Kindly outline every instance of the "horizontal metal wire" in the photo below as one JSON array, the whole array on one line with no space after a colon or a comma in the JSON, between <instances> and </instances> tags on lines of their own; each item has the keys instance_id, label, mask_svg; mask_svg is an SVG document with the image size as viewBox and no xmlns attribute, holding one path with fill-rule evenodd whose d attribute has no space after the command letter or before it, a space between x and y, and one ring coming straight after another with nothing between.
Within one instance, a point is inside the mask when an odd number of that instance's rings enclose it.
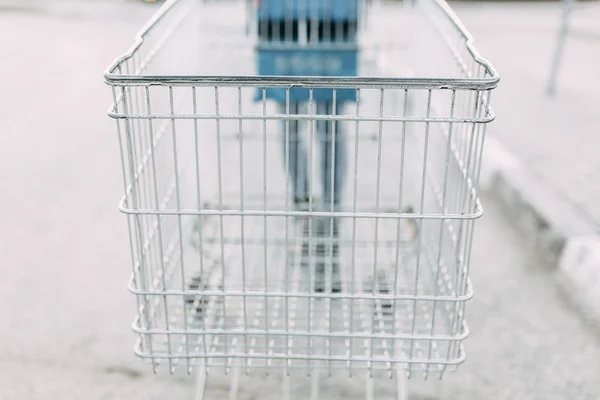
<instances>
[{"instance_id":1,"label":"horizontal metal wire","mask_svg":"<svg viewBox=\"0 0 600 400\"><path fill-rule=\"evenodd\" d=\"M431 302L438 301L458 303L470 300L474 296L471 285L469 282L466 294L454 296L420 294L416 295L402 294L393 295L381 293L374 294L345 292L339 293L326 293L328 294L287 291L247 291L243 292L228 289L227 291L219 290L147 290L139 290L130 284L128 289L132 293L138 295L161 296L183 296L222 297L232 297L257 298L261 299L270 298L282 299L286 298L303 299L328 299L335 300L339 299L358 300L373 300L387 301L402 300L429 301Z\"/></svg>"},{"instance_id":2,"label":"horizontal metal wire","mask_svg":"<svg viewBox=\"0 0 600 400\"><path fill-rule=\"evenodd\" d=\"M360 89L408 89L431 90L488 90L495 89L499 83L499 78L416 78L344 77L327 78L323 77L299 76L292 79L288 77L250 76L229 77L213 76L187 76L183 75L167 76L162 75L148 76L124 75L105 75L106 84L122 87L135 86L151 86L155 85L179 87L244 87L295 88Z\"/></svg>"},{"instance_id":3,"label":"horizontal metal wire","mask_svg":"<svg viewBox=\"0 0 600 400\"><path fill-rule=\"evenodd\" d=\"M399 339L422 340L459 341L466 339L469 335L469 331L464 323L462 333L455 335L429 335L417 333L413 334L408 334L398 333L394 334L375 332L325 332L318 330L310 330L293 329L295 330L271 329L268 330L268 335L272 337L288 337L299 338L303 337L320 338L353 339ZM186 330L182 329L145 329L134 323L133 329L137 334L187 335L219 335L242 336L259 336L265 334L265 330L260 329L242 328L244 327L222 329L216 328L197 329L191 328ZM211 357L211 354L197 353L194 357Z\"/></svg>"},{"instance_id":4,"label":"horizontal metal wire","mask_svg":"<svg viewBox=\"0 0 600 400\"><path fill-rule=\"evenodd\" d=\"M318 361L350 361L347 357L341 356L309 355L301 355L253 354L237 353L233 352L226 354L217 353L207 355L206 358L217 359L260 359L283 360ZM432 360L424 358L419 358L409 359L399 358L391 360L383 357L372 357L357 355L352 358L351 361L358 363L362 362L379 363L431 364ZM165 359L179 359L184 358L186 356L169 354L154 354L150 355L140 352L136 349L135 354L142 358ZM434 364L449 365L457 365L464 362L464 357L461 353L461 357L454 360L433 360ZM382 365L379 369L390 368L386 365ZM191 358L197 359L198 355L190 355ZM299 366L296 368L306 368L306 366ZM357 366L362 370L365 366ZM288 368L295 368L291 366Z\"/></svg>"},{"instance_id":5,"label":"horizontal metal wire","mask_svg":"<svg viewBox=\"0 0 600 400\"><path fill-rule=\"evenodd\" d=\"M321 211L308 211L248 210L200 210L192 209L170 210L132 209L124 207L125 202L123 200L119 208L124 214L141 215L160 215L164 216L173 215L221 216L264 217L333 217L343 219L413 219L422 220L426 219L443 220L471 220L480 218L483 214L483 209L478 202L474 213L452 214L454 213L436 214L410 214L399 212L379 212L375 211L369 212L336 211L335 212Z\"/></svg>"},{"instance_id":6,"label":"horizontal metal wire","mask_svg":"<svg viewBox=\"0 0 600 400\"><path fill-rule=\"evenodd\" d=\"M453 118L417 116L403 117L400 116L396 117L370 116L366 115L357 116L349 115L329 115L325 116L315 115L287 115L283 114L279 115L256 115L248 114L244 115L234 114L143 114L120 113L114 112L114 108L108 112L112 118L133 120L137 119L150 120L170 120L174 119L189 120L233 120L238 121L242 119L246 121L272 121L276 120L313 121L338 121L371 122L397 122L420 123L487 123L493 121L495 117L491 110L482 117L475 118L457 117Z\"/></svg>"}]
</instances>

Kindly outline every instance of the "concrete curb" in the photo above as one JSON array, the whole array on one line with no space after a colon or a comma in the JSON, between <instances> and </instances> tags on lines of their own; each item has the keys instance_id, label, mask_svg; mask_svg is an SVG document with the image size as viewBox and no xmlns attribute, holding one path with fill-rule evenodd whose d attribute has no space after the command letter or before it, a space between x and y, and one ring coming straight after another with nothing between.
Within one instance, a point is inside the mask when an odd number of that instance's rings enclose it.
<instances>
[{"instance_id":1,"label":"concrete curb","mask_svg":"<svg viewBox=\"0 0 600 400\"><path fill-rule=\"evenodd\" d=\"M527 167L508 151L495 138L487 136L486 140L481 177L481 189L495 198L505 207L510 217L523 232L532 245L536 246L556 268L552 275L570 302L577 306L583 315L600 325L600 234L594 224L564 197L548 184L529 171Z\"/></svg>"}]
</instances>

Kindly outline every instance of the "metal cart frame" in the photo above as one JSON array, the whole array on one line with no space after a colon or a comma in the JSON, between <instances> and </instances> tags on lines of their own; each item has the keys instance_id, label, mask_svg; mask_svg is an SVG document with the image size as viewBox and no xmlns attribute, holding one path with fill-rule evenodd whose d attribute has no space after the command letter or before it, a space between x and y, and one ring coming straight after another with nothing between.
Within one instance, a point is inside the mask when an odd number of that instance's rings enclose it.
<instances>
[{"instance_id":1,"label":"metal cart frame","mask_svg":"<svg viewBox=\"0 0 600 400\"><path fill-rule=\"evenodd\" d=\"M371 46L382 34L366 35L362 45L362 74L357 77L265 77L252 74L253 42L242 16L247 3L169 0L144 28L131 48L107 69L104 80L112 87L114 102L108 114L116 120L123 170L124 197L119 205L129 224L132 273L129 288L138 301L133 327L138 336L135 352L156 370L197 372L200 399L207 383L222 372L230 377L229 395L235 399L246 374L281 374L283 398L292 398L292 381L308 375L311 398L317 398L324 373L350 376L365 371L364 392L367 399L377 397L375 379L381 374L396 378L398 398L405 397L405 379L416 374L442 376L466 360L462 342L468 335L464 308L473 293L469 278L474 223L484 213L477 193L486 125L494 119L489 96L500 80L497 71L476 50L471 36L444 0L419 0L414 9L402 8L416 23L415 45L407 58L391 28L405 25L392 23L385 28L392 40ZM279 150L272 150L273 143L289 135L289 125L303 123L303 139L309 150L309 173L316 162L323 124L344 128L349 162L343 203L338 207L318 203L319 189L312 183L308 209L294 209L288 193L289 147L282 164ZM334 106L338 90L356 90L357 102L339 112L319 114L314 107L313 94L320 89L332 90ZM305 110L290 114L289 93L296 87L310 92ZM277 87L287 92L286 108L275 110L267 100L266 90ZM386 18L376 7L369 11L371 18ZM408 59L413 68L402 69Z\"/></svg>"}]
</instances>

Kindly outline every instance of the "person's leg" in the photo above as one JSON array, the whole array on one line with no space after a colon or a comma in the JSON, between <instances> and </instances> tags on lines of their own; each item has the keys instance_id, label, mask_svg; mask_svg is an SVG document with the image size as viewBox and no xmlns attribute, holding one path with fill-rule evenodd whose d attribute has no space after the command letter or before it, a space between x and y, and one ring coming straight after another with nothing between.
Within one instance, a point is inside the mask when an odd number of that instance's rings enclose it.
<instances>
[{"instance_id":1,"label":"person's leg","mask_svg":"<svg viewBox=\"0 0 600 400\"><path fill-rule=\"evenodd\" d=\"M309 194L306 157L305 151L300 141L299 124L299 120L290 120L287 122L282 120L283 144L283 158L285 168L290 180L293 201L296 205L308 202L308 198ZM299 114L299 103L289 103L289 115ZM284 103L280 107L280 114L286 114L286 108Z\"/></svg>"},{"instance_id":2,"label":"person's leg","mask_svg":"<svg viewBox=\"0 0 600 400\"><path fill-rule=\"evenodd\" d=\"M341 202L343 185L345 174L345 145L341 124L333 121L320 121L318 133L322 141L322 148L321 167L323 191L323 204L324 210L337 211ZM327 274L331 280L331 291L336 293L341 291L341 280L339 264L339 244L338 219L334 217L318 218L318 230L321 240L316 252L321 255L321 260L317 266L317 275L315 283L315 291L320 292L327 290ZM317 103L317 113L330 116L334 114L332 102ZM338 103L335 114L339 115L342 108Z\"/></svg>"},{"instance_id":3,"label":"person's leg","mask_svg":"<svg viewBox=\"0 0 600 400\"><path fill-rule=\"evenodd\" d=\"M342 200L342 193L346 170L346 151L342 123L335 121L326 121L323 125L319 133L323 138L322 168L323 200L325 210L331 210L333 200L333 210L337 210ZM325 102L320 105L320 113L326 115L333 115L333 102ZM335 115L339 115L342 108L341 103L336 105Z\"/></svg>"}]
</instances>

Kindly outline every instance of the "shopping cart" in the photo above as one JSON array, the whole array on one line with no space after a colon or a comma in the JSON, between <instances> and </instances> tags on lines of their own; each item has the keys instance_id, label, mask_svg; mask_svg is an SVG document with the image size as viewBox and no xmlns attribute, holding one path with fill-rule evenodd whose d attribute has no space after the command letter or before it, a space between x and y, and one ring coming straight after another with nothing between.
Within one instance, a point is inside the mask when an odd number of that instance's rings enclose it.
<instances>
[{"instance_id":1,"label":"shopping cart","mask_svg":"<svg viewBox=\"0 0 600 400\"><path fill-rule=\"evenodd\" d=\"M358 385L367 398L373 398L390 383L374 384L380 378L394 383L394 396L404 397L404 379L414 376L442 376L466 360L462 342L468 336L464 305L473 295L469 277L474 221L483 214L477 188L487 122L494 120L489 96L500 80L494 68L478 54L468 33L444 0L420 0L410 9L394 3L375 6L368 11L372 21L359 37L358 76L257 76L255 5L234 1L168 0L140 34L132 48L110 66L104 77L113 90L114 102L108 113L116 120L123 167L124 196L119 207L127 216L133 270L129 288L138 302L133 328L139 337L134 352L152 365L154 371L186 371L198 375L198 398L206 394L206 386L226 378L231 399L250 387L265 386L259 398L309 396L316 399L329 382L352 376L342 389ZM346 182L336 207L321 201L327 189L316 183L322 144L319 132L328 121L346 135L343 145L347 157ZM299 133L307 147L310 196L306 208L295 207L289 192L289 145L282 160L281 143L297 120L303 123ZM316 112L316 93L327 91L336 107L340 93L351 92L355 100L329 113ZM290 112L290 96L298 88L307 96L305 108ZM268 98L272 91L285 94L283 109Z\"/></svg>"}]
</instances>

